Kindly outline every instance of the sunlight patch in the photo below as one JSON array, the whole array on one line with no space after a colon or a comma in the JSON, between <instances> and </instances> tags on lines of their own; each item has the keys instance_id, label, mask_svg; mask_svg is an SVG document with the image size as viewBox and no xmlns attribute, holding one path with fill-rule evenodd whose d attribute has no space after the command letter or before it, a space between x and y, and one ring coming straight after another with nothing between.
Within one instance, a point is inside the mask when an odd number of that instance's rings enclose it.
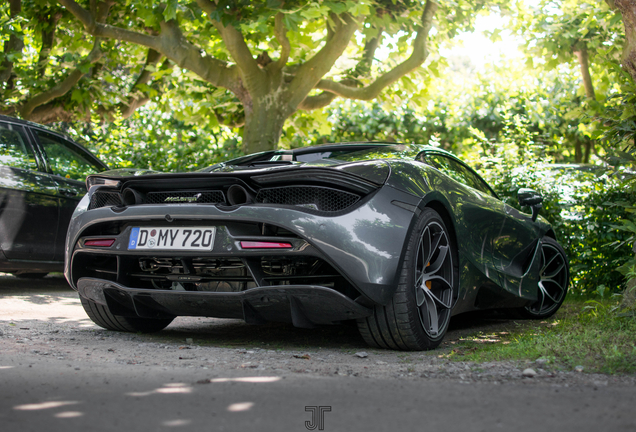
<instances>
[{"instance_id":1,"label":"sunlight patch","mask_svg":"<svg viewBox=\"0 0 636 432\"><path fill-rule=\"evenodd\" d=\"M192 420L186 420L181 419L177 420L171 420L163 422L162 425L168 427L173 427L186 426L190 424Z\"/></svg>"},{"instance_id":2,"label":"sunlight patch","mask_svg":"<svg viewBox=\"0 0 636 432\"><path fill-rule=\"evenodd\" d=\"M235 403L228 406L227 410L231 412L237 412L246 411L252 408L254 404L253 402L242 402L238 403Z\"/></svg>"},{"instance_id":3,"label":"sunlight patch","mask_svg":"<svg viewBox=\"0 0 636 432\"><path fill-rule=\"evenodd\" d=\"M74 401L50 401L48 402L44 402L40 403L32 404L19 405L14 407L15 410L22 410L26 411L41 410L55 408L68 405L78 404L80 402Z\"/></svg>"},{"instance_id":4,"label":"sunlight patch","mask_svg":"<svg viewBox=\"0 0 636 432\"><path fill-rule=\"evenodd\" d=\"M75 418L80 417L84 415L82 412L74 411L64 411L66 412L61 412L56 414L55 417L58 418Z\"/></svg>"},{"instance_id":5,"label":"sunlight patch","mask_svg":"<svg viewBox=\"0 0 636 432\"><path fill-rule=\"evenodd\" d=\"M257 376L253 377L248 377L226 378L220 378L210 379L209 382L213 383L230 382L234 382L257 383L267 383L279 381L282 377L272 376Z\"/></svg>"}]
</instances>

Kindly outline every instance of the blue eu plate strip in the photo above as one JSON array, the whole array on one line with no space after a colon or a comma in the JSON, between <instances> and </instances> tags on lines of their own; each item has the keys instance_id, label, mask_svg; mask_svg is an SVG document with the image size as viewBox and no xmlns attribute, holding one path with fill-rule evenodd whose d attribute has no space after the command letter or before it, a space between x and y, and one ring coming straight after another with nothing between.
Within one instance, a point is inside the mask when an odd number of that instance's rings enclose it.
<instances>
[{"instance_id":1,"label":"blue eu plate strip","mask_svg":"<svg viewBox=\"0 0 636 432\"><path fill-rule=\"evenodd\" d=\"M140 228L136 227L132 228L130 237L129 242L128 249L136 249L139 233Z\"/></svg>"}]
</instances>

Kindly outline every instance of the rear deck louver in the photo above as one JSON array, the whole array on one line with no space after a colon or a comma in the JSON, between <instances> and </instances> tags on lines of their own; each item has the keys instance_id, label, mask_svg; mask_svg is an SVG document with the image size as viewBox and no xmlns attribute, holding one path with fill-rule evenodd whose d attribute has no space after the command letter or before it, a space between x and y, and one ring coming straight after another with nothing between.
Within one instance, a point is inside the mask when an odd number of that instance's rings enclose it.
<instances>
[{"instance_id":1,"label":"rear deck louver","mask_svg":"<svg viewBox=\"0 0 636 432\"><path fill-rule=\"evenodd\" d=\"M290 205L302 206L316 210L328 212L335 212L343 210L356 203L361 198L356 194L326 187L314 186L284 186L286 187L265 188L260 190L257 195L255 201L259 203Z\"/></svg>"},{"instance_id":2,"label":"rear deck louver","mask_svg":"<svg viewBox=\"0 0 636 432\"><path fill-rule=\"evenodd\" d=\"M286 205L303 207L311 210L331 213L342 211L358 202L361 198L358 194L322 186L303 185L301 186L284 186L265 188L260 189L254 199L254 203ZM137 204L162 204L166 205L175 204L227 204L226 196L222 190L200 190L190 191L178 190L176 191L151 191L144 194L138 194ZM89 209L104 207L134 205L124 201L118 192L110 190L98 190L92 195Z\"/></svg>"},{"instance_id":3,"label":"rear deck louver","mask_svg":"<svg viewBox=\"0 0 636 432\"><path fill-rule=\"evenodd\" d=\"M169 191L155 192L149 192L144 200L144 204L163 204L186 203L225 203L225 198L222 191L215 190L213 191L179 191L173 192Z\"/></svg>"}]
</instances>

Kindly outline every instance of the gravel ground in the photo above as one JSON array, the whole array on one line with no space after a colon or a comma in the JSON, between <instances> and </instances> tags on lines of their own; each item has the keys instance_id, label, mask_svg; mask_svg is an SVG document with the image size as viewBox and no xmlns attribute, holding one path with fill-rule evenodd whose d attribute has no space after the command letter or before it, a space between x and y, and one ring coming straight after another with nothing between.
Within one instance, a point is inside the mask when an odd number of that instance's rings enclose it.
<instances>
[{"instance_id":1,"label":"gravel ground","mask_svg":"<svg viewBox=\"0 0 636 432\"><path fill-rule=\"evenodd\" d=\"M286 376L300 374L311 376L343 376L363 378L392 378L400 380L450 380L467 384L480 382L500 384L516 382L526 385L566 387L579 386L592 387L633 386L636 382L635 376L616 376L560 371L541 359L531 362L499 362L479 363L450 361L445 357L460 339L479 335L487 341L486 335L510 330L519 326L531 327L542 324L524 321L518 322L497 317L473 315L454 319L443 346L431 352L396 352L366 347L353 324L308 330L280 324L251 327L238 320L179 317L164 331L154 334L131 334L106 331L95 325L86 317L75 292L66 286L62 278L51 277L38 281L27 281L0 275L0 369L3 356L21 356L27 363L31 358L78 370L99 363L162 367L166 369L192 368L206 370L210 379L243 370L252 374Z\"/></svg>"}]
</instances>

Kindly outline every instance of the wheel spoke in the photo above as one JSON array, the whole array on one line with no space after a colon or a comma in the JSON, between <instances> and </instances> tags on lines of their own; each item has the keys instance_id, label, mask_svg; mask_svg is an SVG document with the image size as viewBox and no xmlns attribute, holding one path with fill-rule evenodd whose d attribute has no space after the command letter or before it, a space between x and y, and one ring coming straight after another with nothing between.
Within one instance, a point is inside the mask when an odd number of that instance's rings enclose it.
<instances>
[{"instance_id":1,"label":"wheel spoke","mask_svg":"<svg viewBox=\"0 0 636 432\"><path fill-rule=\"evenodd\" d=\"M422 297L427 296L431 298L438 304L443 308L447 309L451 309L451 302L446 302L438 297L432 290L428 289L425 283L429 281L435 281L440 282L446 286L441 289L442 293L452 289L451 285L444 278L437 276L432 276L425 281L421 286L417 287L416 292L416 298L418 307L423 304L425 299Z\"/></svg>"},{"instance_id":2,"label":"wheel spoke","mask_svg":"<svg viewBox=\"0 0 636 432\"><path fill-rule=\"evenodd\" d=\"M439 321L437 308L435 304L434 296L430 295L430 291L424 291L425 296L426 310L422 312L428 317L428 323L429 331L432 336L437 336L439 329Z\"/></svg>"},{"instance_id":3,"label":"wheel spoke","mask_svg":"<svg viewBox=\"0 0 636 432\"><path fill-rule=\"evenodd\" d=\"M546 279L552 279L556 277L564 268L566 263L562 262L555 271L549 274L543 274L543 278Z\"/></svg>"},{"instance_id":4,"label":"wheel spoke","mask_svg":"<svg viewBox=\"0 0 636 432\"><path fill-rule=\"evenodd\" d=\"M427 259L427 263L431 263L433 257L435 253L438 249L442 238L442 233L438 233L432 237L431 240L433 240L434 238L435 244L431 244L429 252L429 255Z\"/></svg>"},{"instance_id":5,"label":"wheel spoke","mask_svg":"<svg viewBox=\"0 0 636 432\"><path fill-rule=\"evenodd\" d=\"M540 300L540 304L538 310L538 312L541 312L543 309L543 307L545 299L546 291L544 287L543 286L542 282L539 282L538 287L539 285L539 293L541 298Z\"/></svg>"},{"instance_id":6,"label":"wheel spoke","mask_svg":"<svg viewBox=\"0 0 636 432\"><path fill-rule=\"evenodd\" d=\"M545 281L541 281L540 283L539 281L539 289L540 289L544 296L545 299L546 295L552 302L556 303L558 300L553 297L546 288L544 284L542 283Z\"/></svg>"},{"instance_id":7,"label":"wheel spoke","mask_svg":"<svg viewBox=\"0 0 636 432\"><path fill-rule=\"evenodd\" d=\"M432 263L425 268L426 274L434 274L438 272L445 261L447 254L448 254L449 246L439 246L439 253L437 259Z\"/></svg>"},{"instance_id":8,"label":"wheel spoke","mask_svg":"<svg viewBox=\"0 0 636 432\"><path fill-rule=\"evenodd\" d=\"M430 231L427 227L424 231L421 238L420 243L420 257L422 261L422 271L427 265L429 257L430 251L425 250L427 246L430 248L432 240L431 239L431 235ZM419 259L418 262L419 265Z\"/></svg>"},{"instance_id":9,"label":"wheel spoke","mask_svg":"<svg viewBox=\"0 0 636 432\"><path fill-rule=\"evenodd\" d=\"M416 303L417 307L421 307L426 300L425 296L426 298L425 291L428 289L424 286L418 286L416 289Z\"/></svg>"},{"instance_id":10,"label":"wheel spoke","mask_svg":"<svg viewBox=\"0 0 636 432\"><path fill-rule=\"evenodd\" d=\"M549 262L545 263L542 269L541 270L542 273L551 265L553 261L559 257L559 256L560 255L556 254L550 258ZM545 253L544 255L544 263L545 261Z\"/></svg>"},{"instance_id":11,"label":"wheel spoke","mask_svg":"<svg viewBox=\"0 0 636 432\"><path fill-rule=\"evenodd\" d=\"M559 294L563 293L565 291L561 285L557 282L553 280L542 280L539 284L540 289L545 290L546 294L555 303L559 301L559 298L555 299L552 295L550 295L547 289L544 284L544 282L548 282L555 285L559 290Z\"/></svg>"}]
</instances>

